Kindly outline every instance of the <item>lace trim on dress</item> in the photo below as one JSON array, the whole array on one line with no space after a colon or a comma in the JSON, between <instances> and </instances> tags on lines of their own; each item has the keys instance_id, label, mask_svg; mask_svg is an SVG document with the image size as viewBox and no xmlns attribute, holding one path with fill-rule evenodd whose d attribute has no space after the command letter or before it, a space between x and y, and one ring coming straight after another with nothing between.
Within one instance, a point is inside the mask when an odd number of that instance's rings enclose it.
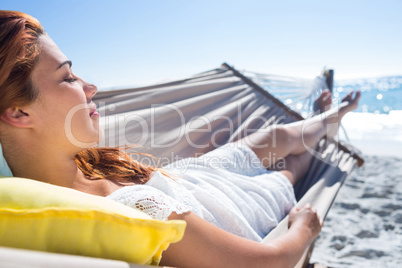
<instances>
[{"instance_id":1,"label":"lace trim on dress","mask_svg":"<svg viewBox=\"0 0 402 268\"><path fill-rule=\"evenodd\" d=\"M135 185L131 186L126 186L112 193L108 198L131 207L139 209L153 218L159 220L167 220L173 211L178 214L182 214L190 211L190 209L186 206L166 195L161 191L152 187L141 185Z\"/></svg>"}]
</instances>

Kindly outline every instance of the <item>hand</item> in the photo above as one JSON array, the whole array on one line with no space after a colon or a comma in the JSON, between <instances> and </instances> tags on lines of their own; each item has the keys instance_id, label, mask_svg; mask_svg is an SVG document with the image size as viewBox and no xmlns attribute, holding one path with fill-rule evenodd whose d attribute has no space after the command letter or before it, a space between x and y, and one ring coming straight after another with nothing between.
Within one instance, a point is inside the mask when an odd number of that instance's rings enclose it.
<instances>
[{"instance_id":1,"label":"hand","mask_svg":"<svg viewBox=\"0 0 402 268\"><path fill-rule=\"evenodd\" d=\"M314 207L313 209L310 204L305 204L302 208L298 208L294 207L289 214L289 228L301 228L309 231L311 236L311 240L317 237L321 230L323 223L322 219L317 215L317 211Z\"/></svg>"}]
</instances>

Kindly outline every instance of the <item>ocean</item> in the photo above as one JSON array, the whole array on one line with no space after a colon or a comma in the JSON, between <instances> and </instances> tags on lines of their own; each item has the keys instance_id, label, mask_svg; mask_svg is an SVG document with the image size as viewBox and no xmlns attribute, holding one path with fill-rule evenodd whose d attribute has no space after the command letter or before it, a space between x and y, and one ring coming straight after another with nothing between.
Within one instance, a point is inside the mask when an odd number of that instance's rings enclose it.
<instances>
[{"instance_id":1,"label":"ocean","mask_svg":"<svg viewBox=\"0 0 402 268\"><path fill-rule=\"evenodd\" d=\"M339 139L348 141L356 147L356 151L360 151L364 154L369 155L395 156L402 157L402 76L390 76L386 77L348 80L336 80L333 89L333 93L332 106L339 104L344 96L350 92L360 90L362 93L358 108L353 112L349 113L343 118L341 127L339 133ZM313 102L318 96L324 86L324 80L318 76L313 83L309 80L296 79L287 77L279 77L279 79L264 76L260 77L256 76L255 81L272 94L291 108L300 113L305 117L310 117L313 113L311 107ZM310 93L311 88L315 89L314 93Z\"/></svg>"},{"instance_id":2,"label":"ocean","mask_svg":"<svg viewBox=\"0 0 402 268\"><path fill-rule=\"evenodd\" d=\"M344 95L353 90L359 90L363 93L358 107L354 112L347 115L342 122L343 128L347 135L342 135L343 131L340 131L340 138L345 139L349 139L353 145L367 155L395 156L402 157L402 76L394 76L371 79L364 79L344 81L337 82L334 87L334 101L338 102Z\"/></svg>"},{"instance_id":3,"label":"ocean","mask_svg":"<svg viewBox=\"0 0 402 268\"><path fill-rule=\"evenodd\" d=\"M334 98L345 96L344 95L348 92L355 90L361 90L362 95L359 106L355 112L379 114L388 114L394 110L402 110L402 76L393 76L391 77L387 77L367 79L347 80L343 80L335 82L334 91Z\"/></svg>"}]
</instances>

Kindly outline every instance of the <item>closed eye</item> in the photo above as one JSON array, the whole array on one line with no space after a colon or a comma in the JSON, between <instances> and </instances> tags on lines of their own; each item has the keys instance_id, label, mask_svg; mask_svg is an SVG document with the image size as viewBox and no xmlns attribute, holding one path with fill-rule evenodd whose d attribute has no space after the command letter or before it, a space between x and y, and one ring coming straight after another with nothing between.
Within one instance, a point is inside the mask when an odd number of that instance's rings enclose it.
<instances>
[{"instance_id":1,"label":"closed eye","mask_svg":"<svg viewBox=\"0 0 402 268\"><path fill-rule=\"evenodd\" d=\"M73 78L69 78L67 79L63 80L67 82L69 83L72 83L76 81L78 79Z\"/></svg>"},{"instance_id":2,"label":"closed eye","mask_svg":"<svg viewBox=\"0 0 402 268\"><path fill-rule=\"evenodd\" d=\"M75 75L71 73L71 70L70 73L66 76L65 76L66 78L64 80L65 82L72 83L78 80L76 76Z\"/></svg>"}]
</instances>

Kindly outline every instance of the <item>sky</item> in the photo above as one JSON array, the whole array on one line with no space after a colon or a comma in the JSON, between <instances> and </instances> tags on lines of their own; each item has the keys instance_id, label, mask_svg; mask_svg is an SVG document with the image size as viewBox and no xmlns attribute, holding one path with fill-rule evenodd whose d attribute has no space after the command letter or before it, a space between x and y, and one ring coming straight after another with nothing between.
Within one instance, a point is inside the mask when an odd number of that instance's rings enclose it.
<instances>
[{"instance_id":1,"label":"sky","mask_svg":"<svg viewBox=\"0 0 402 268\"><path fill-rule=\"evenodd\" d=\"M219 67L224 61L238 69L277 75L312 78L320 74L324 67L335 70L335 79L365 78L394 75L402 75L402 0L356 0L318 1L314 0L292 1L249 0L245 1L228 0L151 0L111 1L99 0L38 1L0 0L0 9L21 11L36 17L67 57L72 60L74 73L102 89L119 88L152 84L172 79L179 79Z\"/></svg>"}]
</instances>

